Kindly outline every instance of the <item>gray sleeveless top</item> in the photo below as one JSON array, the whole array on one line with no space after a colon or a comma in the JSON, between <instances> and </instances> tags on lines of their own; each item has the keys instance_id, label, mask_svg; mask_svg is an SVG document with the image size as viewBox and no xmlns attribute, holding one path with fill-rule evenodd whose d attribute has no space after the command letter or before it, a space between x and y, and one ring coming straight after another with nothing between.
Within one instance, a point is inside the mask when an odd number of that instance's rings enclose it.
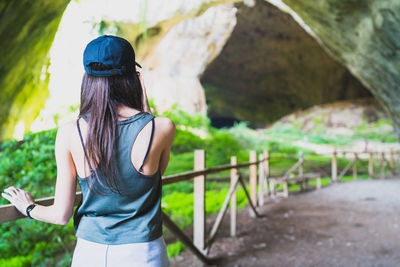
<instances>
[{"instance_id":1,"label":"gray sleeveless top","mask_svg":"<svg viewBox=\"0 0 400 267\"><path fill-rule=\"evenodd\" d=\"M77 237L94 242L105 244L120 244L146 242L159 238L162 234L161 199L161 177L160 168L152 175L145 175L141 173L142 167L137 171L131 162L131 152L133 144L138 134L146 124L152 121L152 131L150 140L146 155L143 161L143 165L147 157L150 148L154 130L154 116L148 113L142 112L127 119L118 122L118 138L114 160L116 177L121 194L112 192L94 184L95 188L100 188L101 195L95 194L90 190L84 178L78 177L82 193L82 201L75 210L74 219L74 227ZM82 116L87 122L90 116ZM77 122L79 132L81 136L79 125ZM99 176L104 175L98 171ZM83 147L84 145L81 137Z\"/></svg>"}]
</instances>

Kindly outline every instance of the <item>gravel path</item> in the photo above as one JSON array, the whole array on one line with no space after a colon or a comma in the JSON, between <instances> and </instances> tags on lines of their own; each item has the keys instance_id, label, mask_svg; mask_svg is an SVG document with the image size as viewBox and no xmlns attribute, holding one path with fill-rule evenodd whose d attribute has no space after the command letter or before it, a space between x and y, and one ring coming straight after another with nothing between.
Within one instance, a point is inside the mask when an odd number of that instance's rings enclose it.
<instances>
[{"instance_id":1,"label":"gravel path","mask_svg":"<svg viewBox=\"0 0 400 267\"><path fill-rule=\"evenodd\" d=\"M264 216L256 219L248 217L248 210L241 210L238 215L238 230L237 237L229 238L229 214L225 217L223 225L216 242L211 249L210 256L216 259L216 266L364 266L400 266L400 179L370 181L362 180L331 185L320 190L291 196L287 199L273 200L269 199L259 212ZM201 266L188 250L171 261L172 266Z\"/></svg>"}]
</instances>

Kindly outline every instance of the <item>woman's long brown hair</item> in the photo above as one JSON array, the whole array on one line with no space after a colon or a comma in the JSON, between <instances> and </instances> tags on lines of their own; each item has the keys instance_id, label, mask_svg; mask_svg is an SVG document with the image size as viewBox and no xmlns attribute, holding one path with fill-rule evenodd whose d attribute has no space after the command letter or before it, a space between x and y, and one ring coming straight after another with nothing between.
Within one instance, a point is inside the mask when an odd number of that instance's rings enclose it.
<instances>
[{"instance_id":1,"label":"woman's long brown hair","mask_svg":"<svg viewBox=\"0 0 400 267\"><path fill-rule=\"evenodd\" d=\"M141 84L135 71L129 74L104 77L93 76L85 73L83 77L81 89L81 102L79 116L90 115L88 125L88 132L85 143L85 158L88 163L91 173L85 180L90 190L97 194L101 194L97 184L102 188L108 189L114 192L121 194L117 179L115 175L115 168L113 160L114 156L114 151L118 140L118 121L117 106L124 105L138 110L143 111L142 95L143 95ZM97 70L103 70L107 69L102 63L92 63L91 68ZM100 172L104 176L98 176Z\"/></svg>"}]
</instances>

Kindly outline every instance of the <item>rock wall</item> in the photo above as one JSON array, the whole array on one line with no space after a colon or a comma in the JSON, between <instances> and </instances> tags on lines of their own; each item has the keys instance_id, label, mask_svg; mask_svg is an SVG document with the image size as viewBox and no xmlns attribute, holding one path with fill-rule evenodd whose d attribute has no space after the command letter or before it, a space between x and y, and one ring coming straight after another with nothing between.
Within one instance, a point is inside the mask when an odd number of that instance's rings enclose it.
<instances>
[{"instance_id":1,"label":"rock wall","mask_svg":"<svg viewBox=\"0 0 400 267\"><path fill-rule=\"evenodd\" d=\"M286 15L269 6L258 3L255 9L240 5L236 25L236 10L231 3L240 1L231 0L161 1L155 0L139 1L116 0L112 2L103 0L71 1L76 6L85 6L94 12L86 22L92 23L92 35L103 33L118 33L128 38L138 50L139 58L145 64L149 93L164 110L174 103L180 104L189 112L205 112L207 103L210 107L209 116L230 116L237 119L254 121L254 125L260 125L295 109L336 100L357 98L368 94L365 89L353 76L357 77L385 106L395 122L397 132L400 133L399 78L400 63L399 56L400 30L399 26L400 2L393 0L382 1L296 0L268 0L286 11L336 59L350 70L350 72L334 61ZM0 60L0 89L2 93L0 109L0 139L10 137L22 117L27 131L50 94L47 89L50 78L47 69L49 65L48 52L68 0L43 1L11 0L0 2L0 35L1 39ZM79 87L63 82L66 78L56 85L67 84L64 91L72 95L78 95ZM77 40L86 43L87 39L68 37L68 42L75 48ZM83 71L80 58L68 68ZM77 104L60 99L53 103L70 107ZM69 58L65 50L54 49L54 53ZM199 79L200 75L206 88L206 100ZM75 75L77 80L81 80L81 75ZM251 5L255 1L243 1ZM172 51L178 54L171 58ZM49 113L51 118L58 114ZM74 25L76 32L80 28Z\"/></svg>"},{"instance_id":2,"label":"rock wall","mask_svg":"<svg viewBox=\"0 0 400 267\"><path fill-rule=\"evenodd\" d=\"M48 91L47 86L49 79L46 69L49 62L47 55L52 43L58 27L59 22L69 0L54 0L50 1L42 0L9 0L0 2L0 88L1 93L0 104L0 140L6 138L12 137L16 125L22 120L28 130L30 124L42 108L48 95Z\"/></svg>"},{"instance_id":3,"label":"rock wall","mask_svg":"<svg viewBox=\"0 0 400 267\"><path fill-rule=\"evenodd\" d=\"M201 79L204 86L208 105L208 114L212 121L222 118L229 121L234 120L242 120L249 121L251 126L263 126L285 115L314 105L333 102L339 100L354 99L371 95L366 88L344 67L331 58L312 37L307 34L293 19L290 15L282 12L274 6L264 1L257 1L253 8L242 4L236 4L238 9L236 26L225 46L218 56L206 69Z\"/></svg>"},{"instance_id":4,"label":"rock wall","mask_svg":"<svg viewBox=\"0 0 400 267\"><path fill-rule=\"evenodd\" d=\"M283 8L302 21L301 25L311 32L332 56L348 68L374 95L383 105L393 119L396 131L400 139L400 18L400 0L386 0L382 1L372 0L365 0L361 1L355 0L344 1L336 0L287 0L277 1L269 1L281 7L285 4L290 8Z\"/></svg>"},{"instance_id":5,"label":"rock wall","mask_svg":"<svg viewBox=\"0 0 400 267\"><path fill-rule=\"evenodd\" d=\"M146 85L149 89L149 97L153 98L157 107L162 111L167 109L176 103L184 110L192 114L198 112L206 114L207 108L205 98L204 90L199 81L199 77L204 71L207 65L218 55L225 44L236 24L236 10L232 4L225 4L209 8L202 16L184 20L173 27L170 30L156 46L150 55L144 58L143 63L146 67L144 74Z\"/></svg>"}]
</instances>

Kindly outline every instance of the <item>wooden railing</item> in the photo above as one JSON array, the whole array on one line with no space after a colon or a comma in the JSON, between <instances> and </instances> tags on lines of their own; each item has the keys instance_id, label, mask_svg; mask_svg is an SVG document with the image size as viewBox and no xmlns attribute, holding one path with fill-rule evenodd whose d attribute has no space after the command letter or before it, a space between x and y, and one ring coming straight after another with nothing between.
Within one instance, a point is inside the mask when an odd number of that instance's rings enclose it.
<instances>
[{"instance_id":1,"label":"wooden railing","mask_svg":"<svg viewBox=\"0 0 400 267\"><path fill-rule=\"evenodd\" d=\"M181 230L169 216L163 212L162 215L164 225L190 250L204 263L209 264L210 260L207 256L215 239L224 217L230 203L230 233L233 238L236 234L236 222L237 218L236 195L236 189L239 184L242 187L248 200L252 217L259 217L256 207L264 205L264 194L269 194L270 160L278 157L271 158L267 150L257 156L256 151L250 151L249 162L241 163L237 163L237 158L233 155L229 164L208 168L204 165L206 156L204 150L195 150L194 155L194 170L190 171L163 177L162 184L165 185L194 179L194 208L193 231L193 241ZM399 158L400 153L391 151L389 153L379 152L352 153L349 164L344 168L338 177L338 166L337 161L340 155L345 156L351 152L338 152L335 149L331 155L331 175L305 157L312 154L286 155L279 158L298 158L298 160L287 172L280 177L285 178L289 177L293 172L298 171L298 175L303 175L303 169L305 164L321 173L323 176L332 178L332 182L338 182L353 166L353 177L357 180L357 162L362 154L367 153L369 160L369 165L368 169L371 180L374 176L373 161L378 156L381 173L380 178L385 179L385 168L387 163L393 176L395 173L395 157ZM206 234L205 191L207 174L217 173L225 170L230 170L230 187L220 210L207 238ZM0 223L17 220L25 217L17 211L13 205L4 205L0 207ZM249 182L250 192L248 192L244 179L238 169L249 167ZM51 205L54 201L54 197L49 197L36 200L39 205ZM75 205L80 202L81 196L81 192L77 192L75 200Z\"/></svg>"},{"instance_id":2,"label":"wooden railing","mask_svg":"<svg viewBox=\"0 0 400 267\"><path fill-rule=\"evenodd\" d=\"M400 156L400 152L391 150L386 152L374 152L370 151L360 152L337 152L335 148L332 154L332 169L331 171L332 181L336 182L341 180L350 170L352 167L353 173L353 179L357 180L358 174L357 163L360 161L361 157L368 158L368 173L369 179L377 178L374 169L374 161L378 161L380 172L379 179L386 179L385 169L388 167L390 171L391 176L395 176L395 158ZM338 166L337 161L340 153L340 158L345 158L349 159L348 165L338 174Z\"/></svg>"}]
</instances>

